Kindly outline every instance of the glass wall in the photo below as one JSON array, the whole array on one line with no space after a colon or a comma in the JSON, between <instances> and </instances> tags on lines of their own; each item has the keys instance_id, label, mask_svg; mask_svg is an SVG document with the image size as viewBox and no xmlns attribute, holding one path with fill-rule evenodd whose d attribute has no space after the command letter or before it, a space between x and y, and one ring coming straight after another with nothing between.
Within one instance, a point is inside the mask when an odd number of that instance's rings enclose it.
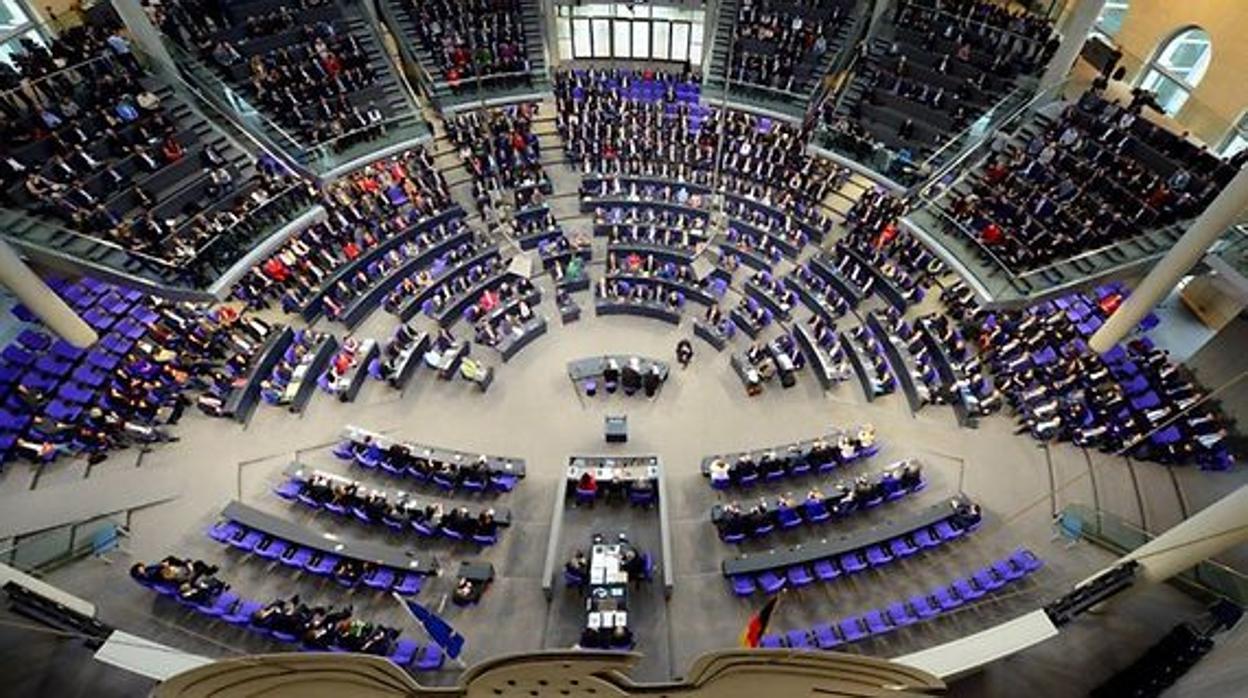
<instances>
[{"instance_id":1,"label":"glass wall","mask_svg":"<svg viewBox=\"0 0 1248 698\"><path fill-rule=\"evenodd\" d=\"M1240 115L1239 119L1227 134L1219 151L1220 155L1226 158L1230 158L1248 148L1248 111Z\"/></svg>"},{"instance_id":2,"label":"glass wall","mask_svg":"<svg viewBox=\"0 0 1248 698\"><path fill-rule=\"evenodd\" d=\"M36 29L37 24L35 16L21 0L0 0L0 59L12 65L11 55L21 52L20 39L28 39L40 45L45 45L44 37Z\"/></svg>"},{"instance_id":3,"label":"glass wall","mask_svg":"<svg viewBox=\"0 0 1248 698\"><path fill-rule=\"evenodd\" d=\"M1129 0L1107 0L1094 24L1093 33L1110 38L1116 36L1121 29L1124 20L1129 9Z\"/></svg>"},{"instance_id":4,"label":"glass wall","mask_svg":"<svg viewBox=\"0 0 1248 698\"><path fill-rule=\"evenodd\" d=\"M696 65L702 62L705 11L678 7L598 3L558 7L557 28L557 44L560 60L585 59L619 59L690 62Z\"/></svg>"}]
</instances>

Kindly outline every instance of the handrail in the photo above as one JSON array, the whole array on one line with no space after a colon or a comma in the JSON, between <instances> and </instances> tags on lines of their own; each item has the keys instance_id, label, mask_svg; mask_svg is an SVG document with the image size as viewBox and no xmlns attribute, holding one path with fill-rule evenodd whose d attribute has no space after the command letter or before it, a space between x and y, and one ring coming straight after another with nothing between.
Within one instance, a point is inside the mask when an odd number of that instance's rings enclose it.
<instances>
[{"instance_id":1,"label":"handrail","mask_svg":"<svg viewBox=\"0 0 1248 698\"><path fill-rule=\"evenodd\" d=\"M968 17L949 12L932 6L923 5L912 0L897 0L913 8L916 8L929 13L947 16L965 25L977 25L1033 43L1041 43L1042 40L1027 36L1011 30ZM1050 24L1051 33L1056 30L1049 19L1045 18Z\"/></svg>"},{"instance_id":2,"label":"handrail","mask_svg":"<svg viewBox=\"0 0 1248 698\"><path fill-rule=\"evenodd\" d=\"M953 136L949 138L935 151L919 164L920 171L935 165L947 150L952 149L963 137L978 128L986 129L979 141L968 147L965 152L948 163L940 166L940 170L932 173L931 181L935 181L964 161L966 156L977 149L979 145L993 137L1020 114L1031 108L1043 93L1036 95L1004 117L995 127L992 126L993 112L1019 95L1031 91L1031 86L1019 85L1005 95L991 107ZM986 124L979 123L987 118Z\"/></svg>"},{"instance_id":3,"label":"handrail","mask_svg":"<svg viewBox=\"0 0 1248 698\"><path fill-rule=\"evenodd\" d=\"M6 99L13 95L20 93L24 94L25 89L29 87L36 87L46 81L50 80L70 71L77 71L84 66L100 61L116 62L116 56L105 46L99 55L36 77L31 78L23 75L18 70L19 78L26 83L0 92L0 99Z\"/></svg>"},{"instance_id":4,"label":"handrail","mask_svg":"<svg viewBox=\"0 0 1248 698\"><path fill-rule=\"evenodd\" d=\"M115 242L87 233L68 228L59 222L52 219L39 216L27 211L5 207L0 207L0 212L29 222L33 225L55 230L59 233L86 240L89 243L103 246L123 254L137 257L147 262L165 267L171 271L177 269L176 265L165 259L153 256L147 253L122 246ZM31 244L44 244L34 240L29 240L19 234L11 233L11 227L0 228L0 235L10 239Z\"/></svg>"}]
</instances>

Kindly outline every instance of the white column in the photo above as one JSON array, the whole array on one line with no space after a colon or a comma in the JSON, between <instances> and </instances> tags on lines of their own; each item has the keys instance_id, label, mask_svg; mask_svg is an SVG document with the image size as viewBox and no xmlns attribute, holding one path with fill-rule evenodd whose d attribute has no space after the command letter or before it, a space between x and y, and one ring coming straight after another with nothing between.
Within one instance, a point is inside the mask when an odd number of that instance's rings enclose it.
<instances>
[{"instance_id":1,"label":"white column","mask_svg":"<svg viewBox=\"0 0 1248 698\"><path fill-rule=\"evenodd\" d=\"M6 241L0 240L0 281L18 297L24 306L37 316L64 340L78 348L85 348L95 343L98 338L96 332L87 324L23 262L16 252Z\"/></svg>"},{"instance_id":2,"label":"white column","mask_svg":"<svg viewBox=\"0 0 1248 698\"><path fill-rule=\"evenodd\" d=\"M1116 561L1111 567L1133 560L1140 564L1139 576L1149 583L1158 583L1187 570L1221 552L1248 541L1248 486L1242 486L1231 493Z\"/></svg>"},{"instance_id":3,"label":"white column","mask_svg":"<svg viewBox=\"0 0 1248 698\"><path fill-rule=\"evenodd\" d=\"M1160 301L1164 299L1188 271L1200 261L1209 248L1248 208L1248 168L1243 168L1205 210L1197 218L1182 237L1153 268L1122 304L1090 339L1089 346L1097 353L1108 351L1136 327L1139 323Z\"/></svg>"},{"instance_id":4,"label":"white column","mask_svg":"<svg viewBox=\"0 0 1248 698\"><path fill-rule=\"evenodd\" d=\"M159 29L153 25L141 4L132 0L113 0L111 4L125 25L128 36L137 50L149 58L151 63L150 68L160 74L177 74L176 66L161 39Z\"/></svg>"},{"instance_id":5,"label":"white column","mask_svg":"<svg viewBox=\"0 0 1248 698\"><path fill-rule=\"evenodd\" d=\"M1059 28L1061 42L1044 73L1040 83L1042 90L1062 81L1071 71L1088 36L1105 4L1106 0L1077 0L1077 4L1066 14L1065 20Z\"/></svg>"}]
</instances>

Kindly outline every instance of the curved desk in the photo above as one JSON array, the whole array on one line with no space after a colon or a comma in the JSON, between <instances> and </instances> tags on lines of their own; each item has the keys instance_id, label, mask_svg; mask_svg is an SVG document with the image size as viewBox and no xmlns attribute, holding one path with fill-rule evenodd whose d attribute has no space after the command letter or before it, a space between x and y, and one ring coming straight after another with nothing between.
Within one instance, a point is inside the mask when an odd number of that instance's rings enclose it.
<instances>
[{"instance_id":1,"label":"curved desk","mask_svg":"<svg viewBox=\"0 0 1248 698\"><path fill-rule=\"evenodd\" d=\"M414 295L406 299L396 308L392 312L404 322L410 321L421 309L425 301L433 297L443 284L465 272L474 265L499 255L499 246L492 245L472 257L447 270L428 286L420 290Z\"/></svg>"},{"instance_id":2,"label":"curved desk","mask_svg":"<svg viewBox=\"0 0 1248 698\"><path fill-rule=\"evenodd\" d=\"M494 347L499 353L505 363L529 344L546 333L548 327L546 318L540 315L536 315L521 326L519 332L510 332Z\"/></svg>"},{"instance_id":3,"label":"curved desk","mask_svg":"<svg viewBox=\"0 0 1248 698\"><path fill-rule=\"evenodd\" d=\"M716 303L718 299L710 292L704 289L692 286L685 283L656 276L646 276L620 273L607 276L607 281L622 281L632 284L648 284L661 286L665 292L674 290L684 295L686 300L708 306Z\"/></svg>"},{"instance_id":4,"label":"curved desk","mask_svg":"<svg viewBox=\"0 0 1248 698\"><path fill-rule=\"evenodd\" d=\"M751 575L769 572L781 574L791 566L810 564L821 560L837 558L843 554L860 551L947 521L957 530L964 530L949 521L959 512L972 504L968 497L960 495L951 499L931 506L909 517L892 520L854 534L844 535L786 549L772 549L763 553L747 554L724 560L721 566L724 576Z\"/></svg>"},{"instance_id":5,"label":"curved desk","mask_svg":"<svg viewBox=\"0 0 1248 698\"><path fill-rule=\"evenodd\" d=\"M267 536L328 556L351 559L386 567L398 572L413 573L426 576L436 574L438 567L437 559L430 555L419 554L415 551L363 542L350 541L330 532L317 532L272 515L235 500L222 511L221 518Z\"/></svg>"},{"instance_id":6,"label":"curved desk","mask_svg":"<svg viewBox=\"0 0 1248 698\"><path fill-rule=\"evenodd\" d=\"M247 372L244 385L231 391L224 403L223 412L242 424L249 420L260 400L261 383L268 378L294 339L294 331L288 326L278 331L271 332L256 359Z\"/></svg>"},{"instance_id":7,"label":"curved desk","mask_svg":"<svg viewBox=\"0 0 1248 698\"><path fill-rule=\"evenodd\" d=\"M811 272L830 284L846 301L853 308L860 304L865 296L862 290L845 278L838 268L822 255L811 258L807 266Z\"/></svg>"},{"instance_id":8,"label":"curved desk","mask_svg":"<svg viewBox=\"0 0 1248 698\"><path fill-rule=\"evenodd\" d=\"M614 254L618 264L621 258L634 253L643 258L651 255L658 261L686 265L690 264L696 254L695 250L659 245L636 243L609 243L607 249L608 256Z\"/></svg>"},{"instance_id":9,"label":"curved desk","mask_svg":"<svg viewBox=\"0 0 1248 698\"><path fill-rule=\"evenodd\" d=\"M431 217L423 219L387 239L358 257L350 263L339 268L330 274L300 309L300 315L309 324L319 317L323 309L323 297L337 282L350 276L360 269L366 269L368 264L401 245L405 241L426 230L466 215L463 209L456 204L452 207Z\"/></svg>"},{"instance_id":10,"label":"curved desk","mask_svg":"<svg viewBox=\"0 0 1248 698\"><path fill-rule=\"evenodd\" d=\"M618 315L633 315L655 319L674 325L679 325L682 314L677 310L672 310L662 303L653 301L637 301L622 299L604 299L600 298L595 300L595 314L599 316Z\"/></svg>"},{"instance_id":11,"label":"curved desk","mask_svg":"<svg viewBox=\"0 0 1248 698\"><path fill-rule=\"evenodd\" d=\"M908 348L902 339L887 328L875 312L868 312L866 316L866 324L881 346L892 368L893 375L898 381L906 396L912 412L919 412L926 404L919 393L916 378L921 377L921 373Z\"/></svg>"},{"instance_id":12,"label":"curved desk","mask_svg":"<svg viewBox=\"0 0 1248 698\"><path fill-rule=\"evenodd\" d=\"M644 374L649 372L652 367L659 367L661 382L665 382L669 376L670 372L669 365L663 361L636 355L604 355L591 357L570 361L567 365L567 372L570 379L575 383L592 378L600 378L605 370L609 361L614 361L621 370L635 357L639 362L639 373Z\"/></svg>"},{"instance_id":13,"label":"curved desk","mask_svg":"<svg viewBox=\"0 0 1248 698\"><path fill-rule=\"evenodd\" d=\"M786 286L794 291L798 298L814 313L822 318L824 322L834 327L837 320L845 314L841 309L831 304L826 298L821 296L817 291L809 286L795 273L785 278Z\"/></svg>"},{"instance_id":14,"label":"curved desk","mask_svg":"<svg viewBox=\"0 0 1248 698\"><path fill-rule=\"evenodd\" d=\"M473 236L472 230L466 229L450 236L405 261L389 273L377 280L363 293L351 301L343 311L338 320L350 329L354 329L370 315L390 292L406 277L428 266L441 255L458 246L471 240Z\"/></svg>"},{"instance_id":15,"label":"curved desk","mask_svg":"<svg viewBox=\"0 0 1248 698\"><path fill-rule=\"evenodd\" d=\"M329 368L324 372L325 380L325 391L336 396L342 402L351 402L355 399L362 387L368 375L368 366L380 353L379 345L374 339L369 338L362 341L357 352L357 361L354 366L336 381L331 381L328 376Z\"/></svg>"},{"instance_id":16,"label":"curved desk","mask_svg":"<svg viewBox=\"0 0 1248 698\"><path fill-rule=\"evenodd\" d=\"M486 278L452 298L443 308L434 311L434 316L440 327L448 328L455 324L468 309L476 303L478 299L484 292L496 289L509 279L518 278L504 266L502 270L492 276Z\"/></svg>"}]
</instances>

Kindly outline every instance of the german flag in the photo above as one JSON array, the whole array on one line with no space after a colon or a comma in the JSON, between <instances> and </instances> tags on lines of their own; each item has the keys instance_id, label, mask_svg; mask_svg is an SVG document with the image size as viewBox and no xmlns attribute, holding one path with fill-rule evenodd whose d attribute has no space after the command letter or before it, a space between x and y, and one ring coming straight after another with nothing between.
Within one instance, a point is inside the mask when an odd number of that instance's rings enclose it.
<instances>
[{"instance_id":1,"label":"german flag","mask_svg":"<svg viewBox=\"0 0 1248 698\"><path fill-rule=\"evenodd\" d=\"M740 639L741 647L754 648L758 647L769 623L771 617L778 603L779 595L770 598L763 607L753 614L748 621Z\"/></svg>"}]
</instances>

